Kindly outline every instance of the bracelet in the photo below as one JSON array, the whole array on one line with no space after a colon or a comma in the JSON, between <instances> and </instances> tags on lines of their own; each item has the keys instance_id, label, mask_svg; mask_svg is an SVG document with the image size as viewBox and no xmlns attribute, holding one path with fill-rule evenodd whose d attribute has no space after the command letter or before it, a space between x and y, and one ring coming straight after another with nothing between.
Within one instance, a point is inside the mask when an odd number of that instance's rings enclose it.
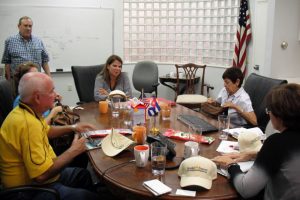
<instances>
[{"instance_id":1,"label":"bracelet","mask_svg":"<svg viewBox=\"0 0 300 200\"><path fill-rule=\"evenodd\" d=\"M71 124L72 131L76 132L77 124L73 124L72 126Z\"/></svg>"}]
</instances>

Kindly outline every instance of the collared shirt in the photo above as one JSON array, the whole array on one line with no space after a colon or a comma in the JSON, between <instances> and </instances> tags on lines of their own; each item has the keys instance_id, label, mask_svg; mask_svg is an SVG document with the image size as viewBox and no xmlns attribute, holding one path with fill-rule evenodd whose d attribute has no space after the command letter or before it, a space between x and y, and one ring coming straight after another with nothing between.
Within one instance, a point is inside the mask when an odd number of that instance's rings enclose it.
<instances>
[{"instance_id":1,"label":"collared shirt","mask_svg":"<svg viewBox=\"0 0 300 200\"><path fill-rule=\"evenodd\" d=\"M102 75L97 75L96 79L95 80L94 95L95 101L104 100L107 98L107 95L102 95L99 93L99 89L102 88L106 90L109 94L112 91L109 84L105 81ZM119 79L118 79L115 87L114 90L119 90L123 91L130 99L132 96L132 91L129 79L126 72L121 72Z\"/></svg>"},{"instance_id":2,"label":"collared shirt","mask_svg":"<svg viewBox=\"0 0 300 200\"><path fill-rule=\"evenodd\" d=\"M16 107L7 117L1 127L0 132L0 163L1 181L4 187L12 187L30 184L34 184L34 178L38 177L48 170L53 164L53 160L56 156L50 144L49 143L47 134L50 128L50 127L43 118L38 117L27 105L20 103L20 106ZM59 177L59 175L49 180L45 183L50 183L56 181Z\"/></svg>"},{"instance_id":3,"label":"collared shirt","mask_svg":"<svg viewBox=\"0 0 300 200\"><path fill-rule=\"evenodd\" d=\"M5 40L5 47L2 59L2 63L5 64L10 64L11 72L12 76L14 74L17 67L19 65L27 61L31 61L38 65L39 67L39 71L41 71L41 67L50 60L47 52L42 41L39 38L32 35L30 39L27 42L19 33L13 36L12 36Z\"/></svg>"},{"instance_id":4,"label":"collared shirt","mask_svg":"<svg viewBox=\"0 0 300 200\"><path fill-rule=\"evenodd\" d=\"M220 91L216 100L216 101L222 105L227 102L231 102L236 105L240 107L243 111L244 112L250 112L254 111L253 109L251 100L249 96L245 90L241 87L237 92L230 96L224 86L224 88ZM230 116L230 123L237 125L243 125L247 124L246 120L237 112L237 110L230 108L229 110L228 108L228 113Z\"/></svg>"}]
</instances>

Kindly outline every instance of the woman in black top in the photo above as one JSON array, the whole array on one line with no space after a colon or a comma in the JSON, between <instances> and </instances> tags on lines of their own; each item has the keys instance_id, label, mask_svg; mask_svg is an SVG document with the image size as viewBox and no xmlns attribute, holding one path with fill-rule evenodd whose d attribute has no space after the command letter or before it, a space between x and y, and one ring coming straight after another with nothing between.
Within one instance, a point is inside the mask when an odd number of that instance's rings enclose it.
<instances>
[{"instance_id":1,"label":"woman in black top","mask_svg":"<svg viewBox=\"0 0 300 200\"><path fill-rule=\"evenodd\" d=\"M270 116L271 121L275 129L277 129L281 133L276 133L268 137L261 149L257 154L254 164L250 170L244 174L232 156L218 156L213 159L215 162L223 167L228 168L231 182L238 192L243 198L249 198L255 196L264 190L264 199L300 199L300 84L285 84L272 89L266 98L267 102L267 106L266 111Z\"/></svg>"}]
</instances>

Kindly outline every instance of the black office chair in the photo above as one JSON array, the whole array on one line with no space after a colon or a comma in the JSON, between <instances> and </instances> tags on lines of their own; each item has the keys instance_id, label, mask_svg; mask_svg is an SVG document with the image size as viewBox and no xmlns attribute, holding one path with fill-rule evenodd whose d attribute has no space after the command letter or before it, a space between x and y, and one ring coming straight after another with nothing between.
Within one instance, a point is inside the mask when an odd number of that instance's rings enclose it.
<instances>
[{"instance_id":1,"label":"black office chair","mask_svg":"<svg viewBox=\"0 0 300 200\"><path fill-rule=\"evenodd\" d=\"M158 68L157 64L151 61L141 61L136 64L133 71L132 80L133 85L135 89L141 92L141 97L146 97L142 93L142 92L147 93L151 93L155 92L155 96L157 97L157 88L159 84L158 79Z\"/></svg>"},{"instance_id":2,"label":"black office chair","mask_svg":"<svg viewBox=\"0 0 300 200\"><path fill-rule=\"evenodd\" d=\"M0 80L0 116L0 128L2 124L6 117L13 108L13 96L12 87L9 81L5 80Z\"/></svg>"},{"instance_id":3,"label":"black office chair","mask_svg":"<svg viewBox=\"0 0 300 200\"><path fill-rule=\"evenodd\" d=\"M10 188L4 189L0 189L0 199L3 200L11 200L17 194L23 192L21 193L31 192L29 193L35 192L39 192L48 193L52 195L56 200L60 200L60 196L58 192L55 189L38 186L34 185L30 186L25 186L27 185L23 186L22 186Z\"/></svg>"},{"instance_id":4,"label":"black office chair","mask_svg":"<svg viewBox=\"0 0 300 200\"><path fill-rule=\"evenodd\" d=\"M258 126L264 131L270 118L269 117L266 113L265 110L266 106L265 97L272 88L281 84L284 84L288 82L286 80L276 79L270 78L253 73L249 75L249 76L246 80L244 86L245 91L249 94L252 104L254 111L257 117Z\"/></svg>"},{"instance_id":5,"label":"black office chair","mask_svg":"<svg viewBox=\"0 0 300 200\"><path fill-rule=\"evenodd\" d=\"M100 64L102 65L84 66L73 66L71 67L72 73L74 80L76 89L79 99L80 102L76 103L78 104L86 102L90 102L95 101L94 98L94 93L95 79L98 73L102 70L105 65L106 64Z\"/></svg>"}]
</instances>

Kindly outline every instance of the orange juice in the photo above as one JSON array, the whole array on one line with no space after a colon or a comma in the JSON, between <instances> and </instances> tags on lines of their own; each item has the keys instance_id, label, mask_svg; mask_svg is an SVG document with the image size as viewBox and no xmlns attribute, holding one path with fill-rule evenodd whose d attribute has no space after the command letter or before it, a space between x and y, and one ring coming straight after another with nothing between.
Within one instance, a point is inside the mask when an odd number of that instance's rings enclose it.
<instances>
[{"instance_id":1,"label":"orange juice","mask_svg":"<svg viewBox=\"0 0 300 200\"><path fill-rule=\"evenodd\" d=\"M108 109L108 102L106 101L99 101L99 111L102 115L103 114L107 113Z\"/></svg>"},{"instance_id":2,"label":"orange juice","mask_svg":"<svg viewBox=\"0 0 300 200\"><path fill-rule=\"evenodd\" d=\"M133 128L133 132L132 136L134 141L135 141L136 144L145 144L146 140L146 127L144 126L134 126Z\"/></svg>"}]
</instances>

